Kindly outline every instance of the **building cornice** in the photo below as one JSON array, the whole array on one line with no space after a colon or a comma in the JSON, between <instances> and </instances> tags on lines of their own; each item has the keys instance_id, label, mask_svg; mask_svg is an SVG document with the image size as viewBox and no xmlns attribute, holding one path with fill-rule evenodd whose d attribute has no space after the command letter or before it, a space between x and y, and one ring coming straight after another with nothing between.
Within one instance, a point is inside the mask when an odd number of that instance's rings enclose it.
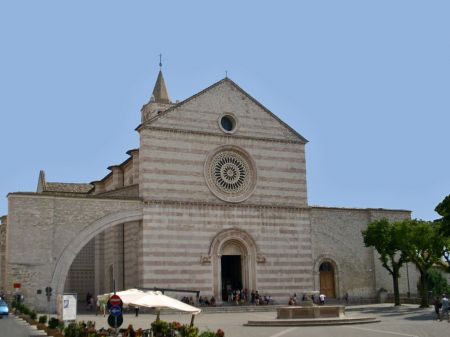
<instances>
[{"instance_id":1,"label":"building cornice","mask_svg":"<svg viewBox=\"0 0 450 337\"><path fill-rule=\"evenodd\" d=\"M172 200L154 199L143 200L144 205L166 205L189 206L216 207L221 208L248 208L271 209L279 209L301 211L307 210L310 208L307 206L302 207L300 206L289 206L266 204L237 203L221 203L217 202L185 201Z\"/></svg>"},{"instance_id":2,"label":"building cornice","mask_svg":"<svg viewBox=\"0 0 450 337\"><path fill-rule=\"evenodd\" d=\"M231 139L229 138L247 140L261 141L281 143L288 144L300 144L304 145L306 143L298 140L291 140L271 138L255 137L249 136L245 136L233 134L234 135L220 134L211 132L199 131L188 130L167 128L161 127L157 127L146 125L141 125L136 129L139 133L143 130L148 130L161 131L171 133L175 133L190 134L198 136L202 136L215 137L223 139Z\"/></svg>"},{"instance_id":3,"label":"building cornice","mask_svg":"<svg viewBox=\"0 0 450 337\"><path fill-rule=\"evenodd\" d=\"M75 199L86 199L93 200L91 199L100 200L109 200L129 202L142 202L141 198L134 197L112 196L107 196L109 197L98 195L100 196L94 195L81 194L79 195L71 195L54 193L50 194L51 193L42 194L31 192L11 192L7 194L8 199L11 196L16 197L27 196L25 197L46 198L52 198Z\"/></svg>"},{"instance_id":4,"label":"building cornice","mask_svg":"<svg viewBox=\"0 0 450 337\"><path fill-rule=\"evenodd\" d=\"M411 210L401 209L396 209L376 208L365 208L347 207L327 206L321 206L313 205L308 207L311 209L323 209L328 210L349 211L379 211L400 212L407 212L411 213L412 211Z\"/></svg>"}]
</instances>

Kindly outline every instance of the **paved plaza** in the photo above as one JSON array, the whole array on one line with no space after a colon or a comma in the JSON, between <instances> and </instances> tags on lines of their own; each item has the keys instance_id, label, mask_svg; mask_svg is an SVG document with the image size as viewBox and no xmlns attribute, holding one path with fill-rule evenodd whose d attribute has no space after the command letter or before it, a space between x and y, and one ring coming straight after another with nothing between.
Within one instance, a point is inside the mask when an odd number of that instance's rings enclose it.
<instances>
[{"instance_id":1,"label":"paved plaza","mask_svg":"<svg viewBox=\"0 0 450 337\"><path fill-rule=\"evenodd\" d=\"M207 329L215 331L219 328L224 329L226 337L300 337L304 336L313 337L317 336L356 337L377 337L402 336L435 337L449 336L450 323L434 321L434 312L433 307L422 309L415 305L403 305L397 308L390 304L378 304L376 305L354 306L347 307L347 315L372 315L380 318L381 322L377 323L340 326L306 327L249 327L242 325L251 320L275 319L276 311L264 312L209 313L200 313L195 319L195 325L202 331ZM141 314L138 318L131 314L125 314L123 327L131 323L135 327L148 328L155 318L154 314ZM174 314L166 315L162 314L161 319L168 321L178 321L186 324L190 322L190 315L182 314ZM79 320L94 320L97 327L107 327L106 317L91 315L78 315Z\"/></svg>"}]
</instances>

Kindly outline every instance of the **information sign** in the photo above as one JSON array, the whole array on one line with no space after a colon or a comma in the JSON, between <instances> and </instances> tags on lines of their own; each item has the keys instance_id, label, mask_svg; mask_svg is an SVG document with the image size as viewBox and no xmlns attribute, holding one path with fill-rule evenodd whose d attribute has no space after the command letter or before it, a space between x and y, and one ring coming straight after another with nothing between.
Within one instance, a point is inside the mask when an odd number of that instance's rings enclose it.
<instances>
[{"instance_id":1,"label":"information sign","mask_svg":"<svg viewBox=\"0 0 450 337\"><path fill-rule=\"evenodd\" d=\"M112 306L110 310L110 314L113 316L117 316L122 315L122 308L119 306Z\"/></svg>"}]
</instances>

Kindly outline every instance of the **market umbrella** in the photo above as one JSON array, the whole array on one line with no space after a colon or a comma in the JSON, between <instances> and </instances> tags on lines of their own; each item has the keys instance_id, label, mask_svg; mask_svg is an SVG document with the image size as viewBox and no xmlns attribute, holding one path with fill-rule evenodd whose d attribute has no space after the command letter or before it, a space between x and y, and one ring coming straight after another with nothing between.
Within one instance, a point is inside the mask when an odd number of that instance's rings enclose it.
<instances>
[{"instance_id":1,"label":"market umbrella","mask_svg":"<svg viewBox=\"0 0 450 337\"><path fill-rule=\"evenodd\" d=\"M146 307L153 308L157 308L157 320L159 320L160 308L168 308L191 313L192 315L191 321L191 325L193 325L195 315L201 312L201 309L192 306L170 297L165 295L158 291L146 291L144 296L129 303L134 306Z\"/></svg>"},{"instance_id":2,"label":"market umbrella","mask_svg":"<svg viewBox=\"0 0 450 337\"><path fill-rule=\"evenodd\" d=\"M120 297L122 301L124 306L128 306L131 302L139 299L145 296L147 294L146 293L140 290L136 289L127 289L129 290L119 291L115 293L115 294L119 296ZM109 293L105 294L96 296L100 299L104 299L108 300L110 296L114 294L114 293Z\"/></svg>"}]
</instances>

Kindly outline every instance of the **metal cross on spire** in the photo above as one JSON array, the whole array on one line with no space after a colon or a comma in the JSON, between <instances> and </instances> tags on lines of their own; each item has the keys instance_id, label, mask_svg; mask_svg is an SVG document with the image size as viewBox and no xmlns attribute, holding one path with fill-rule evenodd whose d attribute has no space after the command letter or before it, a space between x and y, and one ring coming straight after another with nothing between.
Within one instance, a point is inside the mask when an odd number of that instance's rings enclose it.
<instances>
[{"instance_id":1,"label":"metal cross on spire","mask_svg":"<svg viewBox=\"0 0 450 337\"><path fill-rule=\"evenodd\" d=\"M160 58L159 64L160 69L162 66L162 54L159 54L159 60Z\"/></svg>"}]
</instances>

